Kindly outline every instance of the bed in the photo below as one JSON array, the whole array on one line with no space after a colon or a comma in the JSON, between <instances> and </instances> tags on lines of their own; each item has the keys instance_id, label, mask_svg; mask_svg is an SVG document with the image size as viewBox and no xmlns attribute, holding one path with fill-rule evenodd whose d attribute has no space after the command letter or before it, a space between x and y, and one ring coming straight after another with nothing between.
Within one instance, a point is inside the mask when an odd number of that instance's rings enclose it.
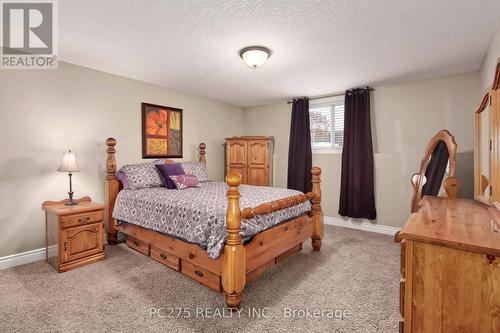
<instances>
[{"instance_id":1,"label":"bed","mask_svg":"<svg viewBox=\"0 0 500 333\"><path fill-rule=\"evenodd\" d=\"M118 232L125 234L128 246L153 259L196 280L215 291L225 294L228 308L240 307L245 284L302 248L302 242L311 237L313 251L320 251L323 233L323 214L321 210L320 168L312 168L312 191L306 194L293 190L259 186L241 185L241 175L232 172L226 176L226 182L204 182L199 189L168 190L164 188L126 190L116 176L116 140L110 137L107 142L107 174L105 183L107 214L107 240L110 245L117 244ZM199 147L199 162L206 163L205 151L206 145L202 143Z\"/></svg>"}]
</instances>

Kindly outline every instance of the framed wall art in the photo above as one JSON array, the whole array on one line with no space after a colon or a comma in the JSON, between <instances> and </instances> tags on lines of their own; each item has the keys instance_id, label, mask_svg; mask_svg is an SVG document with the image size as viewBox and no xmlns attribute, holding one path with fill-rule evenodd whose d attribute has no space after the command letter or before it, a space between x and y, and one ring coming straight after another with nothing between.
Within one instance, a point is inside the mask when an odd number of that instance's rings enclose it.
<instances>
[{"instance_id":1,"label":"framed wall art","mask_svg":"<svg viewBox=\"0 0 500 333\"><path fill-rule=\"evenodd\" d=\"M145 103L142 103L142 158L182 158L182 109Z\"/></svg>"}]
</instances>

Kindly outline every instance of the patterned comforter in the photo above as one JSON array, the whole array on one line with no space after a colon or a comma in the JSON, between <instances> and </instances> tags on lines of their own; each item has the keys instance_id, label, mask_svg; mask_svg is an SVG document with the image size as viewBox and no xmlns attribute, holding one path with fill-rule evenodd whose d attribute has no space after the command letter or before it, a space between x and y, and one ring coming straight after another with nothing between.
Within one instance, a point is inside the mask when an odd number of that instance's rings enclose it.
<instances>
[{"instance_id":1,"label":"patterned comforter","mask_svg":"<svg viewBox=\"0 0 500 333\"><path fill-rule=\"evenodd\" d=\"M198 244L206 249L211 258L217 258L223 248L227 235L225 219L227 204L226 193L229 187L223 182L206 182L201 184L201 188L191 188L180 190L170 190L162 187L128 190L122 190L117 197L113 213L113 217L120 223L125 222L134 224L194 243ZM308 199L306 202L269 214L257 216L251 219L243 219L240 233L243 239L247 240L255 235L280 223L310 211L311 205ZM261 204L299 194L299 191L279 188L244 185L240 185L240 209L256 207Z\"/></svg>"}]
</instances>

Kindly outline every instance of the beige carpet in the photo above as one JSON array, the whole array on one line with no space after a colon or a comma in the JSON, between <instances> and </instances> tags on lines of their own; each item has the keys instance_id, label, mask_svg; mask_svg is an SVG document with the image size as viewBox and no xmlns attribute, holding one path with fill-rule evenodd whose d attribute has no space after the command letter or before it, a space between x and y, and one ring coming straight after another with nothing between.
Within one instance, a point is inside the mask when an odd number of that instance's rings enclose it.
<instances>
[{"instance_id":1,"label":"beige carpet","mask_svg":"<svg viewBox=\"0 0 500 333\"><path fill-rule=\"evenodd\" d=\"M399 265L398 246L392 242L392 237L348 229L326 226L322 253L313 252L308 241L302 251L247 285L240 318L221 318L224 302L223 297L194 281L120 245L107 248L107 260L61 274L43 261L0 271L0 332L103 332L107 331L144 332L308 332L396 332L398 323L398 295ZM304 318L306 308L312 316L315 310L325 310L322 318ZM150 316L150 308L165 308L160 313L166 317ZM295 317L288 317L288 309L300 310ZM182 308L180 315L170 312L169 308ZM334 310L344 311L346 318L338 319L340 313ZM249 315L249 309L263 316ZM201 318L202 314L211 318Z\"/></svg>"}]
</instances>

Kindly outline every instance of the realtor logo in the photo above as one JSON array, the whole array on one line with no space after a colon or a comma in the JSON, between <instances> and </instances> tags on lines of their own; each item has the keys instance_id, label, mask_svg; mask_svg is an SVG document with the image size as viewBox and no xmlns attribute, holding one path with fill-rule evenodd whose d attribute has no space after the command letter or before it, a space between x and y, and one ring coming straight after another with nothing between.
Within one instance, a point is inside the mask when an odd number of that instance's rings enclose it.
<instances>
[{"instance_id":1,"label":"realtor logo","mask_svg":"<svg viewBox=\"0 0 500 333\"><path fill-rule=\"evenodd\" d=\"M36 0L26 1L13 1L3 0L1 4L2 30L1 37L2 52L0 69L57 69L57 64L56 11L57 2L49 0L41 1Z\"/></svg>"}]
</instances>

